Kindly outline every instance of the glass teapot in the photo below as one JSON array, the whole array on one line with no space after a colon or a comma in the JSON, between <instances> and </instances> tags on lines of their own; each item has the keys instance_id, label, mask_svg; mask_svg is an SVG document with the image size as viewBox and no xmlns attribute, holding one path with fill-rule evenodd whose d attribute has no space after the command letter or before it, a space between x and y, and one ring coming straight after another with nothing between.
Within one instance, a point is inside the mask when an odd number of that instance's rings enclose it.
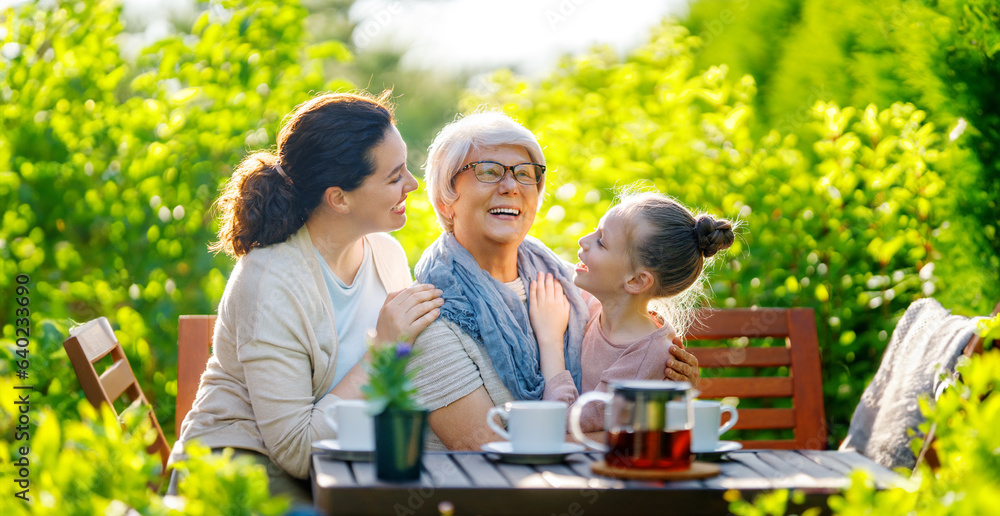
<instances>
[{"instance_id":1,"label":"glass teapot","mask_svg":"<svg viewBox=\"0 0 1000 516\"><path fill-rule=\"evenodd\" d=\"M569 418L570 428L575 438L584 444L596 450L605 452L605 460L609 467L672 470L688 470L691 465L691 432L694 420L691 400L697 394L688 382L644 380L610 382L607 392L594 391L585 393L571 406ZM581 428L580 419L585 404L599 400L605 403L605 427L608 444L602 444L586 437Z\"/></svg>"}]
</instances>

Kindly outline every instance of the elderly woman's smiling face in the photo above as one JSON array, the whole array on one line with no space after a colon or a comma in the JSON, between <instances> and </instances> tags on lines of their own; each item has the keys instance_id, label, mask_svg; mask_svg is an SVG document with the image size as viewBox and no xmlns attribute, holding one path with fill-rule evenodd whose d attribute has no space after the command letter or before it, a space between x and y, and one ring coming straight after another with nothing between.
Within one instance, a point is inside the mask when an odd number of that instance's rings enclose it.
<instances>
[{"instance_id":1,"label":"elderly woman's smiling face","mask_svg":"<svg viewBox=\"0 0 1000 516\"><path fill-rule=\"evenodd\" d=\"M454 236L473 255L510 245L517 246L523 241L534 221L539 199L539 185L525 185L518 183L510 172L505 173L500 182L491 184L480 182L470 168L455 175L454 185L458 198L453 204L442 208L454 222ZM461 165L479 161L493 161L508 166L532 162L527 151L523 147L515 145L503 145L471 150Z\"/></svg>"}]
</instances>

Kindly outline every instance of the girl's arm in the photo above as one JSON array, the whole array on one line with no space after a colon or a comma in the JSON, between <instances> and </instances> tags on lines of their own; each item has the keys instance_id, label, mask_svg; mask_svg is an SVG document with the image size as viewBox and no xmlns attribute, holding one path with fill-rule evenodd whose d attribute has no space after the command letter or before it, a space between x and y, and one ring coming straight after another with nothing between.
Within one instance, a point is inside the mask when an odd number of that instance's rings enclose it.
<instances>
[{"instance_id":1,"label":"girl's arm","mask_svg":"<svg viewBox=\"0 0 1000 516\"><path fill-rule=\"evenodd\" d=\"M531 282L529 298L529 315L539 348L542 372L545 379L544 400L564 402L571 406L579 396L572 376L565 367L564 352L564 335L568 325L570 307L559 282L554 280L552 274L544 275L539 273L538 280ZM583 421L584 432L596 432L587 435L593 439L602 440L601 431L604 422ZM567 441L575 441L570 434L567 434Z\"/></svg>"},{"instance_id":2,"label":"girl's arm","mask_svg":"<svg viewBox=\"0 0 1000 516\"><path fill-rule=\"evenodd\" d=\"M537 279L530 284L529 301L529 317L539 349L542 374L547 382L566 370L564 355L564 338L569 319L570 307L560 283L550 274L539 273Z\"/></svg>"}]
</instances>

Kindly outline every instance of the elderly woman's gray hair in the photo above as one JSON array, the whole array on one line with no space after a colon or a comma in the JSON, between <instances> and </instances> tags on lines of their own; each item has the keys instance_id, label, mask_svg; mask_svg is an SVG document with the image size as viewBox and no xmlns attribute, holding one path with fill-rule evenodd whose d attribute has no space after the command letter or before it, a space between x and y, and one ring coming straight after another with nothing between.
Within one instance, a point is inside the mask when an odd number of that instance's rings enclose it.
<instances>
[{"instance_id":1,"label":"elderly woman's gray hair","mask_svg":"<svg viewBox=\"0 0 1000 516\"><path fill-rule=\"evenodd\" d=\"M454 188L453 179L470 151L487 147L506 145L522 146L534 163L545 165L545 158L535 136L527 129L505 114L491 111L470 114L445 126L439 133L430 147L427 161L425 165L425 181L430 200L440 225L447 232L453 232L453 221L441 214L440 205L451 205L459 196ZM537 185L540 199L544 193L544 180Z\"/></svg>"}]
</instances>

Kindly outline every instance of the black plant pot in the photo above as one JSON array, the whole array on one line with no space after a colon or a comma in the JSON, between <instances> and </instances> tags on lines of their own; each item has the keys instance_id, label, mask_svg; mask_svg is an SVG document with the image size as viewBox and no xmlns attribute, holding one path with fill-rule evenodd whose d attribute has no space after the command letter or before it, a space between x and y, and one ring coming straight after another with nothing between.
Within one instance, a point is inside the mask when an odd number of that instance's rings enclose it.
<instances>
[{"instance_id":1,"label":"black plant pot","mask_svg":"<svg viewBox=\"0 0 1000 516\"><path fill-rule=\"evenodd\" d=\"M390 481L414 481L419 479L424 442L424 437L428 412L427 410L410 410L388 409L374 417L375 429L375 451L376 475L379 480Z\"/></svg>"}]
</instances>

